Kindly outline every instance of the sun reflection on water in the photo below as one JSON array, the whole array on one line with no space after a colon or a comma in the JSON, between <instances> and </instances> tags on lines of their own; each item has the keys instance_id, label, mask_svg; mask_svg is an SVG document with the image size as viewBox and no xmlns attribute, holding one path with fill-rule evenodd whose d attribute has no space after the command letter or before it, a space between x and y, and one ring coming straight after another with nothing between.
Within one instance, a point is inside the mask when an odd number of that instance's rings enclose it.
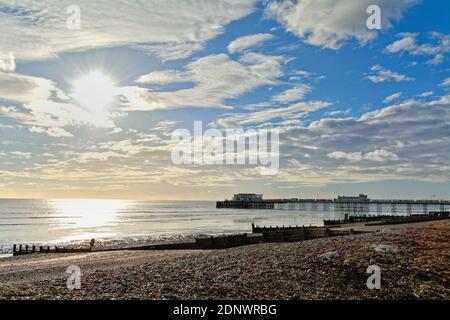
<instances>
[{"instance_id":1,"label":"sun reflection on water","mask_svg":"<svg viewBox=\"0 0 450 320\"><path fill-rule=\"evenodd\" d=\"M60 218L64 217L69 219L70 223L70 230L64 240L68 241L72 240L85 239L98 236L114 236L113 232L106 232L105 227L110 226L112 231L112 227L118 223L121 215L126 210L129 205L129 201L123 200L97 200L85 199L69 200L64 199L60 200L52 200L48 202L53 209L54 218ZM76 234L70 234L70 231L74 231Z\"/></svg>"}]
</instances>

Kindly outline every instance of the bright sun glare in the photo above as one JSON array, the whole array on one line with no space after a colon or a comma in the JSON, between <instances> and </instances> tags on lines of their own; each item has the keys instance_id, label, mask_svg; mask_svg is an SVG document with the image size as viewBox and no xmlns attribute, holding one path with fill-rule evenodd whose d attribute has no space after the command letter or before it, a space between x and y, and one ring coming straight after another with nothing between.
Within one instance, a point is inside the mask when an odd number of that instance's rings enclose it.
<instances>
[{"instance_id":1,"label":"bright sun glare","mask_svg":"<svg viewBox=\"0 0 450 320\"><path fill-rule=\"evenodd\" d=\"M80 77L79 79L74 82L74 89L73 96L83 107L95 110L101 108L101 109L109 107L113 101L116 94L116 88L112 79L107 75L98 71L94 71Z\"/></svg>"}]
</instances>

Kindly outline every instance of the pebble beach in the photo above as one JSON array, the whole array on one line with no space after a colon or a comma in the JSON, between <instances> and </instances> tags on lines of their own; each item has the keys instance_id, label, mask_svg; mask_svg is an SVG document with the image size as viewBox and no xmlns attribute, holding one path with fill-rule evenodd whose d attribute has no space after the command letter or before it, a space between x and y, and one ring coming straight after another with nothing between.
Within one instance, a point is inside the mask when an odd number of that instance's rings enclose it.
<instances>
[{"instance_id":1,"label":"pebble beach","mask_svg":"<svg viewBox=\"0 0 450 320\"><path fill-rule=\"evenodd\" d=\"M441 221L384 227L375 233L317 239L294 243L259 244L223 250L131 251L97 252L81 254L44 254L23 256L0 259L0 299L6 300L17 299L60 299L64 300L93 299L137 299L141 300L214 299L264 299L287 300L310 299L424 299L450 300L450 221ZM66 269L72 265L80 266L81 273L81 290L68 290ZM369 276L366 269L372 265L378 266L381 271L381 289L368 290L366 282ZM377 250L381 247L393 250Z\"/></svg>"}]
</instances>

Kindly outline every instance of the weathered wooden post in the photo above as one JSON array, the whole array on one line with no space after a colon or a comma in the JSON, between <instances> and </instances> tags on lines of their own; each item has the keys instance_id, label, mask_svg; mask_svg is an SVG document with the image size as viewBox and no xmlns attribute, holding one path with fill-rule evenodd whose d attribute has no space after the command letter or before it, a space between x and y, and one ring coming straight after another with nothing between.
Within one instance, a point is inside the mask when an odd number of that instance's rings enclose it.
<instances>
[{"instance_id":1,"label":"weathered wooden post","mask_svg":"<svg viewBox=\"0 0 450 320\"><path fill-rule=\"evenodd\" d=\"M25 250L28 255L29 246L27 245L26 245Z\"/></svg>"},{"instance_id":2,"label":"weathered wooden post","mask_svg":"<svg viewBox=\"0 0 450 320\"><path fill-rule=\"evenodd\" d=\"M19 254L21 254L22 250L22 244L20 244L19 249Z\"/></svg>"},{"instance_id":3,"label":"weathered wooden post","mask_svg":"<svg viewBox=\"0 0 450 320\"><path fill-rule=\"evenodd\" d=\"M34 244L32 247L32 252L33 254L36 253L36 247Z\"/></svg>"},{"instance_id":4,"label":"weathered wooden post","mask_svg":"<svg viewBox=\"0 0 450 320\"><path fill-rule=\"evenodd\" d=\"M16 244L14 244L13 247L13 256L17 255L16 254Z\"/></svg>"},{"instance_id":5,"label":"weathered wooden post","mask_svg":"<svg viewBox=\"0 0 450 320\"><path fill-rule=\"evenodd\" d=\"M39 248L39 252L42 253L43 253L43 246L40 246Z\"/></svg>"}]
</instances>

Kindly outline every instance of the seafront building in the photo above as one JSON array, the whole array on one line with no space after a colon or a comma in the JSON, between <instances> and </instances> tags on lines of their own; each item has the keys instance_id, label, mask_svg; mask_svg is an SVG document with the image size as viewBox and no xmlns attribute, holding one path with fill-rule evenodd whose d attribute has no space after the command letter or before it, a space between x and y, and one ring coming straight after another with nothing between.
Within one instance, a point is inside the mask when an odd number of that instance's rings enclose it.
<instances>
[{"instance_id":1,"label":"seafront building","mask_svg":"<svg viewBox=\"0 0 450 320\"><path fill-rule=\"evenodd\" d=\"M339 196L334 199L303 199L299 198L285 199L264 199L261 194L250 194L235 194L232 200L221 201L217 202L217 208L263 209L288 210L294 210L310 212L326 212L345 213L353 215L382 214L427 214L431 212L442 212L450 210L450 201L446 200L414 200L392 199L370 199L365 193L358 196Z\"/></svg>"}]
</instances>

